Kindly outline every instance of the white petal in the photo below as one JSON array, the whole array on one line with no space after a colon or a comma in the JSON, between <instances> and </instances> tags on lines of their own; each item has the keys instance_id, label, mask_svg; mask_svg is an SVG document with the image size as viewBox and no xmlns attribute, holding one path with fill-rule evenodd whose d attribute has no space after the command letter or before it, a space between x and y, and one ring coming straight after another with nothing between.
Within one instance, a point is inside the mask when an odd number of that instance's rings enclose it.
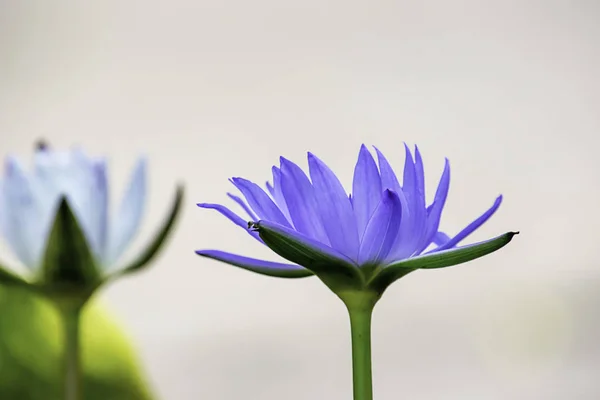
<instances>
[{"instance_id":1,"label":"white petal","mask_svg":"<svg viewBox=\"0 0 600 400\"><path fill-rule=\"evenodd\" d=\"M1 206L0 211L3 215L0 221L0 228L5 239L15 254L23 264L32 270L36 269L40 263L52 217L52 209L46 206L52 203L50 199L44 197L44 203L40 203L39 188L34 180L28 177L20 164L14 159L8 159L6 165L6 175L3 185Z\"/></svg>"},{"instance_id":2,"label":"white petal","mask_svg":"<svg viewBox=\"0 0 600 400\"><path fill-rule=\"evenodd\" d=\"M131 178L129 185L123 198L118 211L114 218L111 218L110 231L108 239L108 246L103 258L103 264L109 266L113 265L124 252L138 231L140 226L144 210L147 186L146 177L146 162L143 158L138 161Z\"/></svg>"},{"instance_id":3,"label":"white petal","mask_svg":"<svg viewBox=\"0 0 600 400\"><path fill-rule=\"evenodd\" d=\"M101 161L92 160L79 150L73 150L68 152L46 151L40 151L36 153L35 158L36 171L35 176L41 191L40 196L40 204L44 207L52 208L56 199L62 195L66 195L93 252L98 258L103 252L105 247L107 216L107 198L108 194L105 163Z\"/></svg>"}]
</instances>

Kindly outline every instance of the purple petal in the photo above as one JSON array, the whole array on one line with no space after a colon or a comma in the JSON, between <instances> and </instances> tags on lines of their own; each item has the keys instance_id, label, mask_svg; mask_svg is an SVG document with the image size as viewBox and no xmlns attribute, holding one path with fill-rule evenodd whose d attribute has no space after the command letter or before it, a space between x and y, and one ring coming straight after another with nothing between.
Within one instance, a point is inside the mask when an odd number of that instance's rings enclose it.
<instances>
[{"instance_id":1,"label":"purple petal","mask_svg":"<svg viewBox=\"0 0 600 400\"><path fill-rule=\"evenodd\" d=\"M450 240L450 237L446 234L443 232L439 232L439 231L433 236L432 241L435 245L440 246L444 244Z\"/></svg>"},{"instance_id":2,"label":"purple petal","mask_svg":"<svg viewBox=\"0 0 600 400\"><path fill-rule=\"evenodd\" d=\"M381 180L377 166L372 156L364 144L360 148L358 160L354 171L353 186L353 199L351 203L353 207L356 220L359 237L364 234L367 224L381 200L382 194L382 189Z\"/></svg>"},{"instance_id":3,"label":"purple petal","mask_svg":"<svg viewBox=\"0 0 600 400\"><path fill-rule=\"evenodd\" d=\"M401 192L401 187L398 180L396 175L385 156L380 152L378 148L374 147L377 154L381 179L382 186L382 190L390 189L397 193Z\"/></svg>"},{"instance_id":4,"label":"purple petal","mask_svg":"<svg viewBox=\"0 0 600 400\"><path fill-rule=\"evenodd\" d=\"M312 272L298 265L273 262L251 258L217 250L199 250L195 252L201 256L213 259L254 272L266 275L285 278L298 278L311 276Z\"/></svg>"},{"instance_id":5,"label":"purple petal","mask_svg":"<svg viewBox=\"0 0 600 400\"><path fill-rule=\"evenodd\" d=\"M250 219L254 221L259 219L256 215L250 208L243 199L240 198L240 197L230 193L227 193L227 196L234 200L237 204L241 206L248 215Z\"/></svg>"},{"instance_id":6,"label":"purple petal","mask_svg":"<svg viewBox=\"0 0 600 400\"><path fill-rule=\"evenodd\" d=\"M500 195L495 201L491 208L484 213L456 235L445 243L432 251L432 252L436 252L452 248L487 221L498 209L502 201L502 195Z\"/></svg>"},{"instance_id":7,"label":"purple petal","mask_svg":"<svg viewBox=\"0 0 600 400\"><path fill-rule=\"evenodd\" d=\"M419 150L415 144L415 172L416 194L419 206L423 210L425 207L425 184L424 167L422 157Z\"/></svg>"},{"instance_id":8,"label":"purple petal","mask_svg":"<svg viewBox=\"0 0 600 400\"><path fill-rule=\"evenodd\" d=\"M358 261L360 265L373 263L377 264L386 258L392 247L398 234L399 230L402 212L402 205L400 200L396 193L386 188L383 194L379 205L370 219L367 226L360 248Z\"/></svg>"},{"instance_id":9,"label":"purple petal","mask_svg":"<svg viewBox=\"0 0 600 400\"><path fill-rule=\"evenodd\" d=\"M248 202L249 206L255 211L259 218L269 220L290 227L289 223L284 215L278 207L268 195L256 184L248 180L241 178L232 178L232 181L236 187L240 190Z\"/></svg>"},{"instance_id":10,"label":"purple petal","mask_svg":"<svg viewBox=\"0 0 600 400\"><path fill-rule=\"evenodd\" d=\"M274 198L275 194L273 186L268 180L265 185L270 195Z\"/></svg>"},{"instance_id":11,"label":"purple petal","mask_svg":"<svg viewBox=\"0 0 600 400\"><path fill-rule=\"evenodd\" d=\"M319 159L311 153L308 153L309 170L317 201L317 206L326 232L332 247L354 260L358 259L359 239L356 223L352 206L342 185L334 173Z\"/></svg>"},{"instance_id":12,"label":"purple petal","mask_svg":"<svg viewBox=\"0 0 600 400\"><path fill-rule=\"evenodd\" d=\"M409 220L410 218L410 236L403 239L407 249L410 249L410 255L414 252L419 244L425 228L425 215L426 211L424 203L424 194L420 193L418 184L417 171L411 152L405 143L405 151L406 155L403 179L403 190L407 199L410 211Z\"/></svg>"},{"instance_id":13,"label":"purple petal","mask_svg":"<svg viewBox=\"0 0 600 400\"><path fill-rule=\"evenodd\" d=\"M275 202L279 208L285 216L288 221L291 221L290 214L286 202L285 198L283 195L281 185L281 172L279 168L272 166L273 182L273 195Z\"/></svg>"},{"instance_id":14,"label":"purple petal","mask_svg":"<svg viewBox=\"0 0 600 400\"><path fill-rule=\"evenodd\" d=\"M282 157L281 160L281 183L282 193L288 206L291 220L296 230L304 234L329 246L330 242L325 231L318 212L317 202L312 184L301 168L294 163Z\"/></svg>"},{"instance_id":15,"label":"purple petal","mask_svg":"<svg viewBox=\"0 0 600 400\"><path fill-rule=\"evenodd\" d=\"M235 224L241 227L253 237L258 240L262 243L262 241L256 232L254 232L248 229L248 221L246 221L239 216L228 208L224 206L219 204L207 203L198 203L197 206L202 208L211 209L215 210L227 218Z\"/></svg>"},{"instance_id":16,"label":"purple petal","mask_svg":"<svg viewBox=\"0 0 600 400\"><path fill-rule=\"evenodd\" d=\"M436 191L434 201L427 211L427 218L426 229L420 246L415 253L418 254L425 250L432 240L439 228L441 218L441 214L445 205L449 189L450 177L450 168L448 159L446 159L445 166Z\"/></svg>"}]
</instances>

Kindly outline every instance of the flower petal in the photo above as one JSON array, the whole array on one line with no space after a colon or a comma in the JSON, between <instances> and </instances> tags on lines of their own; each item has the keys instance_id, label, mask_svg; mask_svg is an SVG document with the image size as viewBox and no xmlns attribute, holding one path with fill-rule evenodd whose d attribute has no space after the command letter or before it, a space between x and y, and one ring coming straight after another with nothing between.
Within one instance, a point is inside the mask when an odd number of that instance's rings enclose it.
<instances>
[{"instance_id":1,"label":"flower petal","mask_svg":"<svg viewBox=\"0 0 600 400\"><path fill-rule=\"evenodd\" d=\"M433 250L430 253L438 252L444 250L452 248L487 221L498 209L502 201L502 195L499 195L492 206L485 212L456 235L449 240L444 244Z\"/></svg>"},{"instance_id":2,"label":"flower petal","mask_svg":"<svg viewBox=\"0 0 600 400\"><path fill-rule=\"evenodd\" d=\"M444 244L450 240L450 237L446 234L443 232L438 231L438 232L434 234L432 241L435 244L439 246L443 245Z\"/></svg>"},{"instance_id":3,"label":"flower petal","mask_svg":"<svg viewBox=\"0 0 600 400\"><path fill-rule=\"evenodd\" d=\"M275 202L279 208L286 217L287 221L292 222L288 208L286 202L285 197L283 196L281 184L281 172L279 168L272 166L273 182L273 195Z\"/></svg>"},{"instance_id":4,"label":"flower petal","mask_svg":"<svg viewBox=\"0 0 600 400\"><path fill-rule=\"evenodd\" d=\"M355 217L352 206L342 185L334 173L319 159L311 153L308 153L309 168L317 202L317 207L326 233L329 238L332 247L353 260L358 258L359 240Z\"/></svg>"},{"instance_id":5,"label":"flower petal","mask_svg":"<svg viewBox=\"0 0 600 400\"><path fill-rule=\"evenodd\" d=\"M386 258L390 251L398 234L399 230L402 213L402 205L399 198L396 193L386 188L384 192L379 204L369 221L363 238L361 244L358 261L361 266L367 264L377 264Z\"/></svg>"},{"instance_id":6,"label":"flower petal","mask_svg":"<svg viewBox=\"0 0 600 400\"><path fill-rule=\"evenodd\" d=\"M264 275L285 278L299 278L311 276L313 273L307 269L298 265L273 262L251 258L217 250L199 250L195 252L201 256L227 263L231 265Z\"/></svg>"},{"instance_id":7,"label":"flower petal","mask_svg":"<svg viewBox=\"0 0 600 400\"><path fill-rule=\"evenodd\" d=\"M111 219L111 223L109 231L108 244L103 259L103 265L109 266L115 263L125 250L137 233L139 229L145 207L147 187L146 166L146 160L141 158L134 169L132 176L115 217Z\"/></svg>"},{"instance_id":8,"label":"flower petal","mask_svg":"<svg viewBox=\"0 0 600 400\"><path fill-rule=\"evenodd\" d=\"M305 235L323 243L329 245L330 243L320 218L314 188L306 175L298 165L282 157L281 158L281 182L282 192L289 210L291 220L296 230Z\"/></svg>"},{"instance_id":9,"label":"flower petal","mask_svg":"<svg viewBox=\"0 0 600 400\"><path fill-rule=\"evenodd\" d=\"M39 188L35 184L26 174L19 162L13 158L7 158L6 163L6 174L3 183L3 209L0 210L3 214L1 228L4 237L11 249L20 261L31 270L35 270L39 266L56 206L52 209L48 209L40 204L38 193Z\"/></svg>"},{"instance_id":10,"label":"flower petal","mask_svg":"<svg viewBox=\"0 0 600 400\"><path fill-rule=\"evenodd\" d=\"M406 257L413 253L413 245L410 239L413 235L413 226L412 222L414 219L413 215L414 211L410 207L405 191L400 185L397 177L385 156L375 147L378 156L378 160L381 176L383 189L391 189L396 192L403 206L400 230L392 249L386 260L399 259ZM410 156L406 158L412 160Z\"/></svg>"},{"instance_id":11,"label":"flower petal","mask_svg":"<svg viewBox=\"0 0 600 400\"><path fill-rule=\"evenodd\" d=\"M377 154L381 179L382 186L382 190L390 189L399 194L402 190L397 177L391 166L388 161L380 150L376 147L374 147Z\"/></svg>"},{"instance_id":12,"label":"flower petal","mask_svg":"<svg viewBox=\"0 0 600 400\"><path fill-rule=\"evenodd\" d=\"M424 193L420 191L419 183L422 177L418 177L417 170L419 169L413 161L412 153L405 143L405 150L406 156L404 169L403 190L406 196L409 205L410 213L409 217L411 229L410 228L411 236L402 239L407 242L407 246L410 250L411 255L415 252L425 228L425 208ZM421 173L422 171L422 163L421 165Z\"/></svg>"},{"instance_id":13,"label":"flower petal","mask_svg":"<svg viewBox=\"0 0 600 400\"><path fill-rule=\"evenodd\" d=\"M246 199L250 207L255 211L259 218L269 220L290 227L290 225L285 216L269 196L256 184L248 180L241 178L231 178L233 183L242 193Z\"/></svg>"},{"instance_id":14,"label":"flower petal","mask_svg":"<svg viewBox=\"0 0 600 400\"><path fill-rule=\"evenodd\" d=\"M243 199L240 198L240 197L230 193L227 193L227 196L231 198L233 200L244 209L245 212L247 213L251 220L257 220L258 218L256 215L250 208Z\"/></svg>"},{"instance_id":15,"label":"flower petal","mask_svg":"<svg viewBox=\"0 0 600 400\"><path fill-rule=\"evenodd\" d=\"M371 217L381 201L382 193L382 189L381 180L377 166L371 154L363 143L360 149L358 160L355 167L353 181L353 187L352 192L353 196L352 204L356 220L359 237L362 238Z\"/></svg>"},{"instance_id":16,"label":"flower petal","mask_svg":"<svg viewBox=\"0 0 600 400\"><path fill-rule=\"evenodd\" d=\"M335 275L342 276L351 280L357 281L362 279L357 266L352 260L340 252L332 248L306 236L296 231L275 223L268 221L259 221L253 224L253 228L256 229L267 246L282 257L302 266L310 270L321 278L324 275L330 276Z\"/></svg>"},{"instance_id":17,"label":"flower petal","mask_svg":"<svg viewBox=\"0 0 600 400\"><path fill-rule=\"evenodd\" d=\"M450 177L450 168L448 159L446 159L444 169L438 185L433 203L428 209L427 216L427 220L425 232L423 236L421 244L415 253L419 254L427 248L432 241L434 236L439 228L441 218L441 214L445 205L449 189Z\"/></svg>"},{"instance_id":18,"label":"flower petal","mask_svg":"<svg viewBox=\"0 0 600 400\"><path fill-rule=\"evenodd\" d=\"M212 209L217 211L235 224L241 227L253 237L259 241L264 244L257 233L252 231L248 229L248 221L243 219L235 213L228 208L224 206L219 204L205 203L198 203L197 206L203 208L208 209Z\"/></svg>"},{"instance_id":19,"label":"flower petal","mask_svg":"<svg viewBox=\"0 0 600 400\"><path fill-rule=\"evenodd\" d=\"M392 283L399 278L416 269L430 269L447 267L467 262L486 255L498 250L508 244L518 232L507 232L507 233L485 241L458 248L432 253L410 258L387 266L369 282L369 286L377 291L382 292Z\"/></svg>"},{"instance_id":20,"label":"flower petal","mask_svg":"<svg viewBox=\"0 0 600 400\"><path fill-rule=\"evenodd\" d=\"M77 148L69 151L38 150L34 155L35 173L33 178L40 190L38 200L43 207L49 212L55 208L57 199L61 196L67 196L71 208L77 219L96 258L100 258L106 246L107 226L108 190L106 175L106 164L101 160L95 160L89 157L81 150Z\"/></svg>"},{"instance_id":21,"label":"flower petal","mask_svg":"<svg viewBox=\"0 0 600 400\"><path fill-rule=\"evenodd\" d=\"M268 180L265 185L268 191L272 198L273 196L274 198L274 189L272 185Z\"/></svg>"}]
</instances>

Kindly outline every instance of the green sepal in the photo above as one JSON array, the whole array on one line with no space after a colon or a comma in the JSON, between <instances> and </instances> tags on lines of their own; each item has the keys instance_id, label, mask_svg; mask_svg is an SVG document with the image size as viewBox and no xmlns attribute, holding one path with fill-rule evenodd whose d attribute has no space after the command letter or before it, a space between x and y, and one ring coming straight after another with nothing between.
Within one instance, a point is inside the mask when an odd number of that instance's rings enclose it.
<instances>
[{"instance_id":1,"label":"green sepal","mask_svg":"<svg viewBox=\"0 0 600 400\"><path fill-rule=\"evenodd\" d=\"M26 287L31 285L28 282L19 276L11 272L9 268L0 265L0 284L9 286L13 286Z\"/></svg>"},{"instance_id":2,"label":"green sepal","mask_svg":"<svg viewBox=\"0 0 600 400\"><path fill-rule=\"evenodd\" d=\"M518 232L508 232L490 240L462 247L419 256L406 259L385 267L368 282L368 287L381 293L392 283L407 274L417 269L431 269L448 267L470 261L486 255L498 250L508 244Z\"/></svg>"},{"instance_id":3,"label":"green sepal","mask_svg":"<svg viewBox=\"0 0 600 400\"><path fill-rule=\"evenodd\" d=\"M84 234L65 197L62 197L60 201L46 245L46 249L42 259L41 276L37 279L41 290L52 296L73 297L89 296L101 282L101 274Z\"/></svg>"},{"instance_id":4,"label":"green sepal","mask_svg":"<svg viewBox=\"0 0 600 400\"><path fill-rule=\"evenodd\" d=\"M178 186L176 192L175 198L171 207L169 214L152 240L134 260L122 268L118 268L115 272L109 275L108 279L114 279L121 276L141 270L146 266L158 255L159 251L165 243L179 215L184 196L184 186Z\"/></svg>"},{"instance_id":5,"label":"green sepal","mask_svg":"<svg viewBox=\"0 0 600 400\"><path fill-rule=\"evenodd\" d=\"M350 261L335 257L320 250L317 244L311 245L312 239L299 240L299 235L284 227L266 221L250 222L249 227L258 231L259 235L267 246L282 257L306 268L311 271L317 276L331 289L337 293L343 291L359 289L364 287L365 280L359 268Z\"/></svg>"},{"instance_id":6,"label":"green sepal","mask_svg":"<svg viewBox=\"0 0 600 400\"><path fill-rule=\"evenodd\" d=\"M229 253L214 251L203 251L201 250L196 252L200 256L223 262L236 267L244 269L248 271L271 277L293 279L309 277L314 275L313 272L305 268L291 264L283 264L272 261L273 267L271 268L256 266L256 261L263 261L246 257L236 258L228 257ZM279 263L278 267L274 266Z\"/></svg>"}]
</instances>

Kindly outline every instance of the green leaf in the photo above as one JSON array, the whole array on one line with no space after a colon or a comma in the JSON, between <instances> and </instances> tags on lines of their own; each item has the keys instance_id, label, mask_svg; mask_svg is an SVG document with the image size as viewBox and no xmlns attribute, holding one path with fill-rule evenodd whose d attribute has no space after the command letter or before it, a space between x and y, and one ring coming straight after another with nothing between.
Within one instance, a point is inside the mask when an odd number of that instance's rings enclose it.
<instances>
[{"instance_id":1,"label":"green leaf","mask_svg":"<svg viewBox=\"0 0 600 400\"><path fill-rule=\"evenodd\" d=\"M385 267L368 283L368 286L378 291L382 292L393 282L411 272L417 269L431 269L448 267L470 261L486 255L498 250L508 244L518 232L508 232L490 240L461 247L423 255L407 259Z\"/></svg>"},{"instance_id":2,"label":"green leaf","mask_svg":"<svg viewBox=\"0 0 600 400\"><path fill-rule=\"evenodd\" d=\"M158 255L159 251L163 246L173 227L178 217L183 200L184 194L184 190L183 186L178 186L173 204L171 207L170 212L151 242L146 247L132 262L122 268L119 269L108 278L111 279L140 270L146 266Z\"/></svg>"},{"instance_id":3,"label":"green leaf","mask_svg":"<svg viewBox=\"0 0 600 400\"><path fill-rule=\"evenodd\" d=\"M281 256L310 270L316 275L329 287L336 293L342 290L361 288L364 286L364 278L358 267L348 260L327 252L323 244L302 235L295 231L267 221L260 221L249 225L258 231L260 236L268 247Z\"/></svg>"},{"instance_id":4,"label":"green leaf","mask_svg":"<svg viewBox=\"0 0 600 400\"><path fill-rule=\"evenodd\" d=\"M46 245L46 249L42 260L41 279L41 285L46 289L58 294L63 291L78 292L93 290L100 283L100 274L93 255L83 232L65 197L60 200L53 225Z\"/></svg>"}]
</instances>

